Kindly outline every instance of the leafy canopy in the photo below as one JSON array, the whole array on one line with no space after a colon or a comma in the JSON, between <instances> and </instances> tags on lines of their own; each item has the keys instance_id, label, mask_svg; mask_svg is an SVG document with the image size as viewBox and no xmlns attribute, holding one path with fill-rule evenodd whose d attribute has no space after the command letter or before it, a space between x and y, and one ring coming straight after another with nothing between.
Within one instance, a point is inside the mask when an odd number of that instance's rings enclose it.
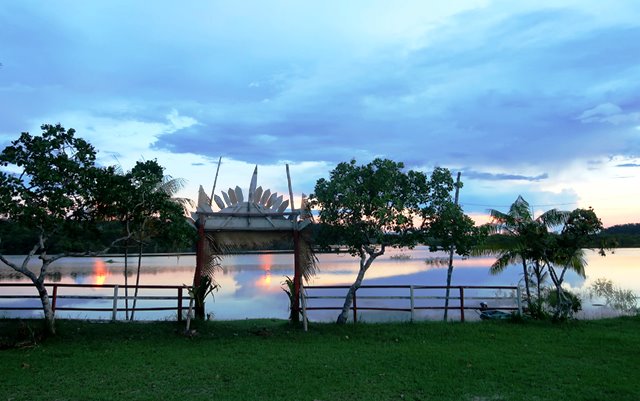
<instances>
[{"instance_id":1,"label":"leafy canopy","mask_svg":"<svg viewBox=\"0 0 640 401\"><path fill-rule=\"evenodd\" d=\"M346 245L352 254L372 253L373 249L388 246L414 246L425 239L423 230L433 221L433 217L451 201L450 194L455 185L448 170L437 168L430 179L422 172L410 170L405 173L403 163L378 158L365 165L357 165L355 160L338 164L335 169L331 171L329 179L319 179L315 187L315 191L310 198L312 207L319 208L319 218L323 226L320 237L323 246L338 243Z\"/></svg>"},{"instance_id":2,"label":"leafy canopy","mask_svg":"<svg viewBox=\"0 0 640 401\"><path fill-rule=\"evenodd\" d=\"M96 196L105 176L109 175L110 171L95 166L95 149L81 138L76 138L74 129L66 130L59 125L42 125L42 136L33 136L25 132L0 153L0 164L6 171L0 171L0 185L3 189L0 194L0 212L4 217L29 227L37 228L41 233L56 232L67 223L87 220L98 212Z\"/></svg>"}]
</instances>

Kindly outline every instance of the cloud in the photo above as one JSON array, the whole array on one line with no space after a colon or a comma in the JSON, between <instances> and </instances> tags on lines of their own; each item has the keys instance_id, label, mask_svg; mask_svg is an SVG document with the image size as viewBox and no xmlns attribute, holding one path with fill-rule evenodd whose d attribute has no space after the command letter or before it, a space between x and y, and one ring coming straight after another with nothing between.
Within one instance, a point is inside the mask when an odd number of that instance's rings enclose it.
<instances>
[{"instance_id":1,"label":"cloud","mask_svg":"<svg viewBox=\"0 0 640 401\"><path fill-rule=\"evenodd\" d=\"M523 181L538 182L549 178L549 175L546 173L540 174L536 176L528 176L515 174L493 173L481 172L465 170L463 173L467 178L491 181L513 180L518 181Z\"/></svg>"},{"instance_id":2,"label":"cloud","mask_svg":"<svg viewBox=\"0 0 640 401\"><path fill-rule=\"evenodd\" d=\"M640 164L636 163L625 163L621 164L617 164L616 167L640 167Z\"/></svg>"},{"instance_id":3,"label":"cloud","mask_svg":"<svg viewBox=\"0 0 640 401\"><path fill-rule=\"evenodd\" d=\"M605 122L615 125L640 122L640 112L624 113L620 107L611 103L604 103L592 108L584 111L577 119L584 123Z\"/></svg>"}]
</instances>

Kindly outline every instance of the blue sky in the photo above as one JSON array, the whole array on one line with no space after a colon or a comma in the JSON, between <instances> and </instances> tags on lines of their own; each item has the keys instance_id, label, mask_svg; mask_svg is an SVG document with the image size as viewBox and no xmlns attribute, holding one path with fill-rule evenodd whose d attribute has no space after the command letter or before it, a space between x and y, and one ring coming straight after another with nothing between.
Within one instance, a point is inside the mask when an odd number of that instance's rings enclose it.
<instances>
[{"instance_id":1,"label":"blue sky","mask_svg":"<svg viewBox=\"0 0 640 401\"><path fill-rule=\"evenodd\" d=\"M327 176L336 163L354 158L362 163L384 156L428 172L436 165L462 172L461 204L478 222L489 207L503 210L521 194L539 211L592 206L607 225L640 220L640 1L466 1L340 2L94 1L4 1L0 4L0 145L5 145L23 131L38 133L41 123L58 123L74 128L99 149L100 163L132 167L136 160L157 158L169 174L189 180L183 195L196 198L198 184L210 190L218 158L224 157L217 188L248 187L254 164L260 167L259 185L286 194L285 162L290 164L295 195L312 192L316 179Z\"/></svg>"}]
</instances>

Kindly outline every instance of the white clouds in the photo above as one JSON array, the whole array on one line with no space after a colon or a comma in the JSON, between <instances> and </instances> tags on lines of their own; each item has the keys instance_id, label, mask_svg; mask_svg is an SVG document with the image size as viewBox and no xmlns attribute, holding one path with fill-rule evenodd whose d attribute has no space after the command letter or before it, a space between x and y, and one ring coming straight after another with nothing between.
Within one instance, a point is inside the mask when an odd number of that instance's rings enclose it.
<instances>
[{"instance_id":1,"label":"white clouds","mask_svg":"<svg viewBox=\"0 0 640 401\"><path fill-rule=\"evenodd\" d=\"M640 51L639 3L572 0L543 4L537 1L412 1L391 4L387 2L240 2L136 3L115 0L106 2L17 3L1 13L9 23L0 32L3 49L0 94L9 106L0 108L0 133L36 132L41 122L61 122L96 144L106 164L116 156L128 169L140 158L157 158L172 175L207 185L217 158L223 156L234 186L249 180L255 162L261 165L261 177L278 186L282 159L298 167L311 162L301 189L310 193L316 176L326 174L335 163L354 157L363 162L375 155L405 161L407 165L462 165L491 175L474 177L476 204L500 194L509 203L522 191L549 202L564 200L573 183L562 171L572 171L574 176L591 167L582 160L599 160L614 155L640 154L636 127L640 126L640 73L636 56Z\"/></svg>"},{"instance_id":2,"label":"white clouds","mask_svg":"<svg viewBox=\"0 0 640 401\"><path fill-rule=\"evenodd\" d=\"M640 122L640 112L624 113L621 107L611 103L605 103L597 105L596 107L584 111L577 119L584 123L605 122L615 125Z\"/></svg>"}]
</instances>

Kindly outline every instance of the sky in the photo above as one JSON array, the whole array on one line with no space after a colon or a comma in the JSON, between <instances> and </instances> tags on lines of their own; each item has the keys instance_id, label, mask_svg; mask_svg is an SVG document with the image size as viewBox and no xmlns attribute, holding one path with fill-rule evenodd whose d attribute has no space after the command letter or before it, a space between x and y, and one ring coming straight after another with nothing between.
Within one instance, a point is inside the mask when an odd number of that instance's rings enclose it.
<instances>
[{"instance_id":1,"label":"sky","mask_svg":"<svg viewBox=\"0 0 640 401\"><path fill-rule=\"evenodd\" d=\"M3 0L0 4L0 142L2 148L24 131L39 135L41 123L60 123L96 146L101 165L117 164L127 171L139 160L157 159L168 175L188 180L180 195L196 199L199 185L211 192L218 160L222 157L216 192L238 185L246 191L255 165L259 172L258 185L288 194L285 164L289 164L296 203L340 162L355 159L361 164L382 157L404 162L407 168L429 172L438 165L463 174L460 201L466 213L482 224L489 208L504 210L521 194L537 213L554 208L592 207L606 226L640 221L640 3L636 1L503 1L481 0L449 1L240 1L57 1Z\"/></svg>"}]
</instances>

